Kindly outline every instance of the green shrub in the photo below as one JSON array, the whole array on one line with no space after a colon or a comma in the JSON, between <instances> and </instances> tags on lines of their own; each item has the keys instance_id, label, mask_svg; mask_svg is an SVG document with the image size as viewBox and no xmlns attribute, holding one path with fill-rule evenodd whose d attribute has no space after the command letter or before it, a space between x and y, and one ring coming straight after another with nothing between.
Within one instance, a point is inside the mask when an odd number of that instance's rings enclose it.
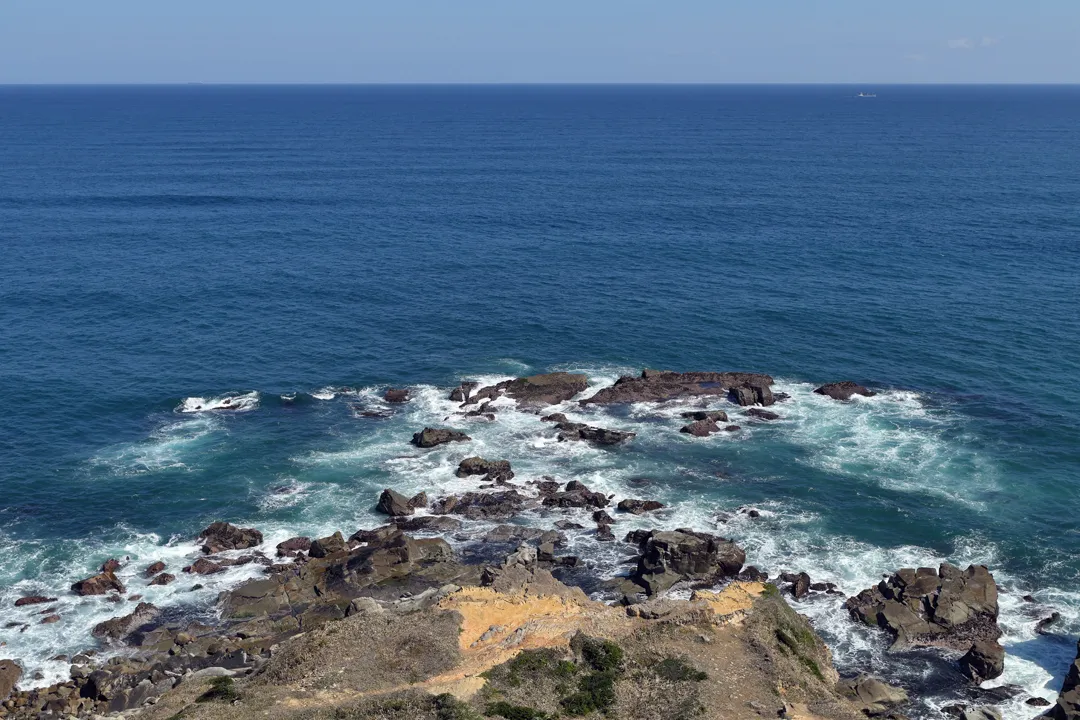
<instances>
[{"instance_id":1,"label":"green shrub","mask_svg":"<svg viewBox=\"0 0 1080 720\"><path fill-rule=\"evenodd\" d=\"M560 704L565 711L573 716L581 716L597 710L604 710L614 704L616 698L614 687L616 676L615 669L601 672L593 672L581 678L579 682L579 690L563 699Z\"/></svg>"},{"instance_id":2,"label":"green shrub","mask_svg":"<svg viewBox=\"0 0 1080 720\"><path fill-rule=\"evenodd\" d=\"M210 688L196 699L196 702L222 701L227 702L232 702L238 699L238 693L235 687L235 683L231 677L214 677L210 683Z\"/></svg>"},{"instance_id":3,"label":"green shrub","mask_svg":"<svg viewBox=\"0 0 1080 720\"><path fill-rule=\"evenodd\" d=\"M449 693L444 693L435 697L433 702L435 707L437 720L478 720L478 716L465 704Z\"/></svg>"},{"instance_id":4,"label":"green shrub","mask_svg":"<svg viewBox=\"0 0 1080 720\"><path fill-rule=\"evenodd\" d=\"M486 715L504 718L506 720L548 720L549 716L545 713L530 707L513 705L504 701L488 704L486 711Z\"/></svg>"},{"instance_id":5,"label":"green shrub","mask_svg":"<svg viewBox=\"0 0 1080 720\"><path fill-rule=\"evenodd\" d=\"M623 656L623 651L619 646L611 641L585 637L582 641L581 653L585 661L595 670L599 672L607 672L616 670L621 664Z\"/></svg>"},{"instance_id":6,"label":"green shrub","mask_svg":"<svg viewBox=\"0 0 1080 720\"><path fill-rule=\"evenodd\" d=\"M708 679L708 675L704 672L698 670L680 658L669 657L656 664L652 669L661 678L674 682L700 682Z\"/></svg>"}]
</instances>

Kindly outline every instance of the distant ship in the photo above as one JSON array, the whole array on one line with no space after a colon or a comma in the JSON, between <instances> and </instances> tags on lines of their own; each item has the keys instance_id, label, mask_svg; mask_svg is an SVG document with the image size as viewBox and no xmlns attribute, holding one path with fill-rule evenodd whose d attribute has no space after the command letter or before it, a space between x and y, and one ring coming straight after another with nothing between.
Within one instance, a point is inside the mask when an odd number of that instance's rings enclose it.
<instances>
[{"instance_id":1,"label":"distant ship","mask_svg":"<svg viewBox=\"0 0 1080 720\"><path fill-rule=\"evenodd\" d=\"M875 98L878 96L874 93L870 93L860 92L856 95L856 97L863 98Z\"/></svg>"}]
</instances>

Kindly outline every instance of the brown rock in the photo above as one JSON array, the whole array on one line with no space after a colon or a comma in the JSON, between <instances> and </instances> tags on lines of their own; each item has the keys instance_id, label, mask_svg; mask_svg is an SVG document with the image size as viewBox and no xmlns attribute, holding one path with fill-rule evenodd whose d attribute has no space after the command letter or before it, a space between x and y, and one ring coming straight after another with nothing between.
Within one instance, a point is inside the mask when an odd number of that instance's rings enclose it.
<instances>
[{"instance_id":1,"label":"brown rock","mask_svg":"<svg viewBox=\"0 0 1080 720\"><path fill-rule=\"evenodd\" d=\"M152 579L148 584L152 586L164 586L172 583L175 579L174 575L167 573L161 573Z\"/></svg>"},{"instance_id":2,"label":"brown rock","mask_svg":"<svg viewBox=\"0 0 1080 720\"><path fill-rule=\"evenodd\" d=\"M628 499L624 499L617 504L617 510L638 515L661 509L665 507L662 503L652 500Z\"/></svg>"},{"instance_id":3,"label":"brown rock","mask_svg":"<svg viewBox=\"0 0 1080 720\"><path fill-rule=\"evenodd\" d=\"M322 558L333 553L342 551L346 549L346 543L342 533L339 531L330 536L318 539L311 543L310 548L310 556L314 558Z\"/></svg>"},{"instance_id":4,"label":"brown rock","mask_svg":"<svg viewBox=\"0 0 1080 720\"><path fill-rule=\"evenodd\" d=\"M133 612L125 616L113 618L98 624L92 630L93 636L115 641L122 640L139 628L151 622L160 615L160 610L150 603L140 602Z\"/></svg>"},{"instance_id":5,"label":"brown rock","mask_svg":"<svg viewBox=\"0 0 1080 720\"><path fill-rule=\"evenodd\" d=\"M14 660L8 659L0 660L0 702L4 702L8 699L22 675L22 669Z\"/></svg>"},{"instance_id":6,"label":"brown rock","mask_svg":"<svg viewBox=\"0 0 1080 720\"><path fill-rule=\"evenodd\" d=\"M109 572L114 573L122 567L121 562L117 559L109 559L102 565L101 570L103 572Z\"/></svg>"},{"instance_id":7,"label":"brown rock","mask_svg":"<svg viewBox=\"0 0 1080 720\"><path fill-rule=\"evenodd\" d=\"M588 381L585 375L557 372L514 379L483 388L466 401L471 404L483 399L493 399L504 395L517 401L520 408L535 408L558 404L587 389Z\"/></svg>"},{"instance_id":8,"label":"brown rock","mask_svg":"<svg viewBox=\"0 0 1080 720\"><path fill-rule=\"evenodd\" d=\"M644 370L640 377L623 377L610 387L602 389L589 398L582 400L582 404L603 404L665 401L683 397L712 396L726 396L732 388L749 386L761 388L762 397L774 381L768 375L749 373L733 373L699 372L679 373L666 371Z\"/></svg>"},{"instance_id":9,"label":"brown rock","mask_svg":"<svg viewBox=\"0 0 1080 720\"><path fill-rule=\"evenodd\" d=\"M409 391L406 389L388 388L384 394L384 400L389 403L406 403L409 399Z\"/></svg>"},{"instance_id":10,"label":"brown rock","mask_svg":"<svg viewBox=\"0 0 1080 720\"><path fill-rule=\"evenodd\" d=\"M837 400L846 401L856 394L869 397L876 394L865 387L857 384L851 381L842 381L827 384L817 388L814 392L818 394L825 395Z\"/></svg>"},{"instance_id":11,"label":"brown rock","mask_svg":"<svg viewBox=\"0 0 1080 720\"><path fill-rule=\"evenodd\" d=\"M103 572L91 577L74 583L70 588L79 596L104 595L111 591L115 591L121 593L125 593L126 589L113 572Z\"/></svg>"},{"instance_id":12,"label":"brown rock","mask_svg":"<svg viewBox=\"0 0 1080 720\"><path fill-rule=\"evenodd\" d=\"M306 552L310 549L312 541L309 537L298 536L286 540L280 543L276 547L276 556L280 558L285 557L294 557L299 553Z\"/></svg>"},{"instance_id":13,"label":"brown rock","mask_svg":"<svg viewBox=\"0 0 1080 720\"><path fill-rule=\"evenodd\" d=\"M159 574L165 570L166 565L163 561L158 561L148 566L143 573L144 577L151 578Z\"/></svg>"},{"instance_id":14,"label":"brown rock","mask_svg":"<svg viewBox=\"0 0 1080 720\"><path fill-rule=\"evenodd\" d=\"M733 542L719 537L686 529L680 529L675 531L653 531L628 535L638 542L642 549L635 572L631 576L634 581L646 589L649 595L654 595L669 588L677 582L687 580L697 583L712 584L723 578L737 576L745 560L745 552Z\"/></svg>"},{"instance_id":15,"label":"brown rock","mask_svg":"<svg viewBox=\"0 0 1080 720\"><path fill-rule=\"evenodd\" d=\"M226 569L226 565L209 560L205 558L199 558L193 564L183 568L183 572L193 574L207 575L222 572Z\"/></svg>"},{"instance_id":16,"label":"brown rock","mask_svg":"<svg viewBox=\"0 0 1080 720\"><path fill-rule=\"evenodd\" d=\"M451 442L462 442L472 440L469 436L462 432L448 429L442 429L424 428L421 432L415 433L412 438L411 444L421 448L429 448Z\"/></svg>"},{"instance_id":17,"label":"brown rock","mask_svg":"<svg viewBox=\"0 0 1080 720\"><path fill-rule=\"evenodd\" d=\"M203 543L202 551L207 554L212 554L229 550L245 549L261 545L263 541L263 536L261 532L252 528L240 528L225 522L215 522L202 531L197 541Z\"/></svg>"},{"instance_id":18,"label":"brown rock","mask_svg":"<svg viewBox=\"0 0 1080 720\"><path fill-rule=\"evenodd\" d=\"M58 599L54 597L53 598L42 596L25 596L16 600L14 604L17 607L55 602Z\"/></svg>"},{"instance_id":19,"label":"brown rock","mask_svg":"<svg viewBox=\"0 0 1080 720\"><path fill-rule=\"evenodd\" d=\"M1005 649L995 640L977 640L959 661L962 672L974 682L979 683L998 677L1004 672Z\"/></svg>"},{"instance_id":20,"label":"brown rock","mask_svg":"<svg viewBox=\"0 0 1080 720\"><path fill-rule=\"evenodd\" d=\"M719 432L720 428L714 420L710 419L701 419L681 427L680 432L696 437L705 437L713 433Z\"/></svg>"},{"instance_id":21,"label":"brown rock","mask_svg":"<svg viewBox=\"0 0 1080 720\"><path fill-rule=\"evenodd\" d=\"M40 624L52 624L60 621L61 619L60 615L56 614L52 614L43 618L40 622Z\"/></svg>"}]
</instances>

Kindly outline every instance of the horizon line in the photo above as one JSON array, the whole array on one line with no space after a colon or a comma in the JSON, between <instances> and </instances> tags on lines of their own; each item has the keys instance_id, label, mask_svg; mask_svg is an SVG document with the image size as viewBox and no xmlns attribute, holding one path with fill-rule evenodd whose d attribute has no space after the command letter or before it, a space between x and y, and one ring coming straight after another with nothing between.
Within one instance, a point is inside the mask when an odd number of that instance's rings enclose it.
<instances>
[{"instance_id":1,"label":"horizon line","mask_svg":"<svg viewBox=\"0 0 1080 720\"><path fill-rule=\"evenodd\" d=\"M931 86L1044 86L1067 87L1080 86L1080 81L951 81L889 82L819 81L807 82L771 81L735 81L713 82L673 81L416 81L295 81L142 81L138 82L102 81L0 82L0 87L170 87L205 86L332 87L530 87L608 87L612 86L647 87L724 87L741 86L830 87L845 86L908 87Z\"/></svg>"}]
</instances>

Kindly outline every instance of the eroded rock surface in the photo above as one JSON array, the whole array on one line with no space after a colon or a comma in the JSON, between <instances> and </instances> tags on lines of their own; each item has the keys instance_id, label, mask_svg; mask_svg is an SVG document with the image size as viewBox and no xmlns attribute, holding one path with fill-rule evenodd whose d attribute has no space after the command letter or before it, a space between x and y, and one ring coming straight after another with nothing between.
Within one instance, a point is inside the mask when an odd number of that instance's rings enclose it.
<instances>
[{"instance_id":1,"label":"eroded rock surface","mask_svg":"<svg viewBox=\"0 0 1080 720\"><path fill-rule=\"evenodd\" d=\"M693 372L681 373L668 371L646 370L638 377L626 376L619 378L614 385L600 390L592 396L581 401L582 405L648 402L662 402L680 398L715 395L726 396L735 388L752 388L746 398L762 404L771 404L771 393L769 389L773 382L771 376L755 373L723 372Z\"/></svg>"},{"instance_id":2,"label":"eroded rock surface","mask_svg":"<svg viewBox=\"0 0 1080 720\"><path fill-rule=\"evenodd\" d=\"M410 443L421 448L431 448L443 444L451 442L463 442L472 440L467 434L459 431L447 429L424 428L422 431L414 434Z\"/></svg>"},{"instance_id":3,"label":"eroded rock surface","mask_svg":"<svg viewBox=\"0 0 1080 720\"><path fill-rule=\"evenodd\" d=\"M516 400L520 408L540 408L561 403L587 389L588 381L586 375L559 372L524 377L501 382L495 385L481 388L464 401L469 405L485 399L491 400L503 396Z\"/></svg>"},{"instance_id":4,"label":"eroded rock surface","mask_svg":"<svg viewBox=\"0 0 1080 720\"><path fill-rule=\"evenodd\" d=\"M650 596L668 589L678 582L687 581L700 584L713 584L722 579L737 576L745 561L745 552L733 542L720 537L687 529L672 531L638 531L627 537L628 541L636 542L642 552L631 578L645 589Z\"/></svg>"}]
</instances>

